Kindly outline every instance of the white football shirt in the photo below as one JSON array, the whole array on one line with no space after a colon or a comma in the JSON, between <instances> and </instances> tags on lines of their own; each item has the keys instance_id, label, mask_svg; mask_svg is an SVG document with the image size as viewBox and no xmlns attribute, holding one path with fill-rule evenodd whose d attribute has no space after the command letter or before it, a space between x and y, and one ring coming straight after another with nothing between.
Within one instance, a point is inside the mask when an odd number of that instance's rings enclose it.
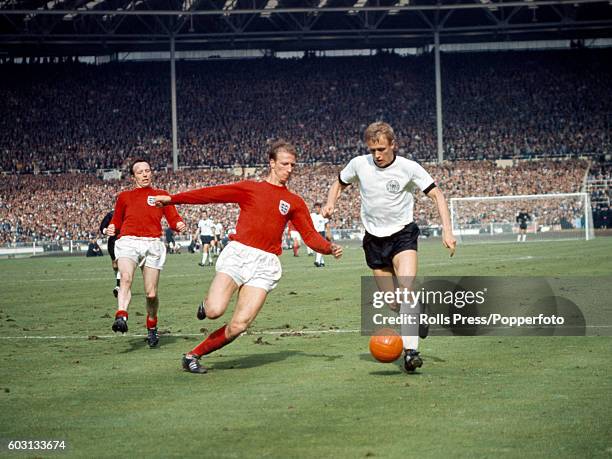
<instances>
[{"instance_id":1,"label":"white football shirt","mask_svg":"<svg viewBox=\"0 0 612 459\"><path fill-rule=\"evenodd\" d=\"M329 220L318 213L313 212L310 214L313 222L314 227L317 232L320 232L325 231L326 224L327 224Z\"/></svg>"},{"instance_id":2,"label":"white football shirt","mask_svg":"<svg viewBox=\"0 0 612 459\"><path fill-rule=\"evenodd\" d=\"M391 164L383 168L378 167L373 161L372 154L354 157L340 173L339 178L345 184L358 182L361 196L361 218L367 232L378 237L384 237L394 234L413 221L414 198L412 192L415 186L422 191L434 186L434 181L424 168L417 163L397 155Z\"/></svg>"},{"instance_id":3,"label":"white football shirt","mask_svg":"<svg viewBox=\"0 0 612 459\"><path fill-rule=\"evenodd\" d=\"M198 224L198 228L200 232L200 236L214 236L214 223L212 219L208 218L206 220L202 219L199 220Z\"/></svg>"}]
</instances>

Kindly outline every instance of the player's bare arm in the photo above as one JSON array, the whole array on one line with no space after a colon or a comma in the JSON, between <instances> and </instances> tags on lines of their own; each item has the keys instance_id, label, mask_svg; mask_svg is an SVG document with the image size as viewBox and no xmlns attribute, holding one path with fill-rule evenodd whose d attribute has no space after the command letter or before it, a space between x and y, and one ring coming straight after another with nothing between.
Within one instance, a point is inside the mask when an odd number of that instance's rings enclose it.
<instances>
[{"instance_id":1,"label":"player's bare arm","mask_svg":"<svg viewBox=\"0 0 612 459\"><path fill-rule=\"evenodd\" d=\"M455 254L456 246L456 240L453 235L451 226L449 209L445 198L442 192L438 187L435 187L426 195L436 203L437 209L441 219L443 231L442 235L443 245L450 250L450 254L451 258Z\"/></svg>"},{"instance_id":2,"label":"player's bare arm","mask_svg":"<svg viewBox=\"0 0 612 459\"><path fill-rule=\"evenodd\" d=\"M183 222L181 221L177 223L176 227L176 231L180 233L182 233L186 228L186 224Z\"/></svg>"},{"instance_id":3,"label":"player's bare arm","mask_svg":"<svg viewBox=\"0 0 612 459\"><path fill-rule=\"evenodd\" d=\"M330 218L334 211L337 200L342 192L348 185L342 184L337 178L333 185L331 186L329 191L326 205L322 209L321 215L326 218Z\"/></svg>"}]
</instances>

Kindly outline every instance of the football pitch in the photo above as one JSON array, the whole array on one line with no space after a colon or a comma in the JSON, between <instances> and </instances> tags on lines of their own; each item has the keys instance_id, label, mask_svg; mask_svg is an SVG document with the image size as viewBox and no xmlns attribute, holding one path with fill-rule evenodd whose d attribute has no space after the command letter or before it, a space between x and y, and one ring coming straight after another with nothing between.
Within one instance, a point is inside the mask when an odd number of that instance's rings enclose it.
<instances>
[{"instance_id":1,"label":"football pitch","mask_svg":"<svg viewBox=\"0 0 612 459\"><path fill-rule=\"evenodd\" d=\"M141 278L134 283L129 334L114 337L110 329L117 304L111 292L115 282L109 258L68 257L0 260L3 284L0 293L0 455L38 457L191 457L221 458L362 457L399 458L414 457L612 457L612 337L430 337L420 343L425 364L417 374L404 374L399 364L377 364L368 354L368 338L360 335L360 276L369 275L360 247L348 246L340 262L326 256L327 268L315 268L303 250L297 259L287 252L282 256L284 274L278 288L272 293L248 334L201 361L210 369L207 375L193 375L180 370L180 357L223 321L196 321L195 310L212 277L213 269L197 267L199 256L189 254L169 255L160 283L160 329L163 333L159 349L147 349L144 340L144 298ZM419 274L431 276L601 276L604 283L612 278L612 237L588 241L477 245L462 245L452 260L438 240L421 242ZM8 451L10 440L64 440L65 449L52 452L40 450Z\"/></svg>"}]
</instances>

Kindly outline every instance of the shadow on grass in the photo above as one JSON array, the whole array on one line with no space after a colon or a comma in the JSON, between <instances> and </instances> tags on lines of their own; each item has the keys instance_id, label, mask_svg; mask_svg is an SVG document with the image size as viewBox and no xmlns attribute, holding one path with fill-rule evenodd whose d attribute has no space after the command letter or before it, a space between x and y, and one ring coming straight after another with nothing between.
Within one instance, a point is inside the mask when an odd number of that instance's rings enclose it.
<instances>
[{"instance_id":1,"label":"shadow on grass","mask_svg":"<svg viewBox=\"0 0 612 459\"><path fill-rule=\"evenodd\" d=\"M391 370L381 370L369 372L370 375L381 376L396 376L401 373L403 373L402 368L397 368L399 369Z\"/></svg>"},{"instance_id":2,"label":"shadow on grass","mask_svg":"<svg viewBox=\"0 0 612 459\"><path fill-rule=\"evenodd\" d=\"M257 354L252 354L247 356L219 362L211 363L206 362L206 357L202 359L202 363L211 370L222 370L237 369L252 368L274 363L280 362L289 358L295 357L318 358L322 358L328 361L334 361L344 357L340 355L313 354L290 350L292 351L286 351Z\"/></svg>"},{"instance_id":3,"label":"shadow on grass","mask_svg":"<svg viewBox=\"0 0 612 459\"><path fill-rule=\"evenodd\" d=\"M127 353L140 350L149 348L145 337L136 337L132 338L128 338L128 343L129 347L119 352L121 353ZM157 350L164 346L181 340L183 338L179 337L170 335L161 335L159 345L151 350Z\"/></svg>"},{"instance_id":4,"label":"shadow on grass","mask_svg":"<svg viewBox=\"0 0 612 459\"><path fill-rule=\"evenodd\" d=\"M383 376L391 376L396 375L399 373L407 373L404 369L403 362L403 358L398 358L395 362L391 362L392 366L397 367L397 369L379 370L369 372L370 375ZM359 355L360 360L373 362L378 363L369 353L363 353ZM429 360L437 362L444 362L444 360L433 356L427 355L423 355L423 358ZM418 370L409 374L412 376L418 376L421 374ZM382 366L387 364L381 363Z\"/></svg>"},{"instance_id":5,"label":"shadow on grass","mask_svg":"<svg viewBox=\"0 0 612 459\"><path fill-rule=\"evenodd\" d=\"M429 354L421 353L421 355L424 360L428 360L433 362L442 363L443 363L447 361L443 359ZM359 355L360 360L367 361L376 362L376 360L368 353L363 353ZM398 359L398 362L401 362L401 359Z\"/></svg>"}]
</instances>

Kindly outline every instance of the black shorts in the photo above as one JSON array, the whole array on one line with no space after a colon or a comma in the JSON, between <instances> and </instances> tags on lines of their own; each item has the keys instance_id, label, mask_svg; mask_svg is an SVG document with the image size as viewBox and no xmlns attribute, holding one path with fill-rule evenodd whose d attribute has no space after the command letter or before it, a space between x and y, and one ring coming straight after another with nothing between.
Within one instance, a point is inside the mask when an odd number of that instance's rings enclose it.
<instances>
[{"instance_id":1,"label":"black shorts","mask_svg":"<svg viewBox=\"0 0 612 459\"><path fill-rule=\"evenodd\" d=\"M520 224L519 227L522 230L526 230L527 228L527 224Z\"/></svg>"},{"instance_id":2,"label":"black shorts","mask_svg":"<svg viewBox=\"0 0 612 459\"><path fill-rule=\"evenodd\" d=\"M417 250L420 231L416 223L412 222L399 231L389 236L383 237L377 237L366 232L363 241L363 247L367 265L372 269L379 269L393 266L392 260L395 255L406 250Z\"/></svg>"},{"instance_id":3,"label":"black shorts","mask_svg":"<svg viewBox=\"0 0 612 459\"><path fill-rule=\"evenodd\" d=\"M114 248L115 248L115 243L117 238L116 236L112 236L108 238L107 247L110 258L111 256L112 261L115 261L116 259Z\"/></svg>"},{"instance_id":4,"label":"black shorts","mask_svg":"<svg viewBox=\"0 0 612 459\"><path fill-rule=\"evenodd\" d=\"M327 240L327 238L326 231L319 231L318 233L325 239Z\"/></svg>"},{"instance_id":5,"label":"black shorts","mask_svg":"<svg viewBox=\"0 0 612 459\"><path fill-rule=\"evenodd\" d=\"M213 238L213 236L200 236L201 243L204 245L206 244L210 244L212 242Z\"/></svg>"}]
</instances>

